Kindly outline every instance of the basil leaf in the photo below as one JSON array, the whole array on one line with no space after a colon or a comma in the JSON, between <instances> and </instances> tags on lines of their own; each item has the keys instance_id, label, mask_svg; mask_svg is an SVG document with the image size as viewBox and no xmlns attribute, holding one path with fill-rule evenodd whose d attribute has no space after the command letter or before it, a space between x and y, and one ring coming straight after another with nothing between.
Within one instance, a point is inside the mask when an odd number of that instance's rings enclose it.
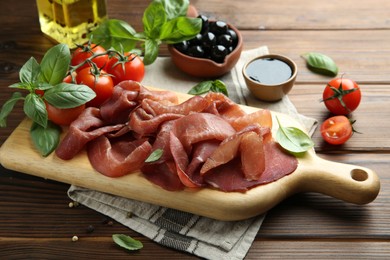
<instances>
[{"instance_id":1,"label":"basil leaf","mask_svg":"<svg viewBox=\"0 0 390 260\"><path fill-rule=\"evenodd\" d=\"M33 123L30 129L30 135L34 144L36 148L41 154L41 155L45 157L49 155L57 147L60 140L60 138L61 128L55 124L49 121L47 125L47 127L43 127L43 126L34 122Z\"/></svg>"},{"instance_id":2,"label":"basil leaf","mask_svg":"<svg viewBox=\"0 0 390 260\"><path fill-rule=\"evenodd\" d=\"M69 47L65 44L58 44L47 51L43 58L41 62L41 66L40 81L49 83L50 84L55 85L62 82L67 73L71 58Z\"/></svg>"},{"instance_id":3,"label":"basil leaf","mask_svg":"<svg viewBox=\"0 0 390 260\"><path fill-rule=\"evenodd\" d=\"M202 20L198 18L178 17L165 23L161 30L160 39L168 44L172 44L177 43L194 38L201 30L202 26Z\"/></svg>"},{"instance_id":4,"label":"basil leaf","mask_svg":"<svg viewBox=\"0 0 390 260\"><path fill-rule=\"evenodd\" d=\"M40 72L40 66L39 64L34 57L31 57L22 67L19 73L19 77L21 82L24 83L31 83L35 82Z\"/></svg>"},{"instance_id":5,"label":"basil leaf","mask_svg":"<svg viewBox=\"0 0 390 260\"><path fill-rule=\"evenodd\" d=\"M8 100L4 103L0 112L0 127L6 127L6 119L13 109L17 101L22 100L23 100L22 94L19 92L14 92L9 100Z\"/></svg>"},{"instance_id":6,"label":"basil leaf","mask_svg":"<svg viewBox=\"0 0 390 260\"><path fill-rule=\"evenodd\" d=\"M335 62L329 57L323 54L315 52L308 52L310 53L303 54L302 57L306 60L308 68L315 72L320 74L332 76L336 76L338 73L338 68Z\"/></svg>"},{"instance_id":7,"label":"basil leaf","mask_svg":"<svg viewBox=\"0 0 390 260\"><path fill-rule=\"evenodd\" d=\"M157 58L159 50L159 44L156 40L150 39L149 39L145 41L145 52L143 61L145 65L148 65L153 63Z\"/></svg>"},{"instance_id":8,"label":"basil leaf","mask_svg":"<svg viewBox=\"0 0 390 260\"><path fill-rule=\"evenodd\" d=\"M107 49L112 48L116 49L116 50L125 52L130 51L135 48L136 44L139 39L136 35L136 31L129 24L124 21L115 19L108 19L101 24L94 30L88 36L93 39L93 41L98 43L103 47Z\"/></svg>"},{"instance_id":9,"label":"basil leaf","mask_svg":"<svg viewBox=\"0 0 390 260\"><path fill-rule=\"evenodd\" d=\"M292 153L300 153L305 152L314 146L314 143L308 135L304 132L298 128L294 127L283 127L280 123L279 119L277 117L277 121L279 125L279 127L276 134L276 139L281 146L288 151Z\"/></svg>"},{"instance_id":10,"label":"basil leaf","mask_svg":"<svg viewBox=\"0 0 390 260\"><path fill-rule=\"evenodd\" d=\"M161 1L164 6L164 7L166 14L168 20L181 16L186 16L189 4L189 0L163 0Z\"/></svg>"},{"instance_id":11,"label":"basil leaf","mask_svg":"<svg viewBox=\"0 0 390 260\"><path fill-rule=\"evenodd\" d=\"M151 153L145 161L146 163L153 162L154 162L160 159L163 154L163 150L161 149L157 149Z\"/></svg>"},{"instance_id":12,"label":"basil leaf","mask_svg":"<svg viewBox=\"0 0 390 260\"><path fill-rule=\"evenodd\" d=\"M80 85L68 83L60 83L54 87L47 90L44 95L44 99L48 101L52 105L58 108L64 109L65 108L71 108L79 106L93 99L96 95L92 89L85 85Z\"/></svg>"},{"instance_id":13,"label":"basil leaf","mask_svg":"<svg viewBox=\"0 0 390 260\"><path fill-rule=\"evenodd\" d=\"M118 245L128 250L138 250L142 248L143 248L143 244L139 241L134 239L129 236L122 234L113 234L112 237L113 241Z\"/></svg>"},{"instance_id":14,"label":"basil leaf","mask_svg":"<svg viewBox=\"0 0 390 260\"><path fill-rule=\"evenodd\" d=\"M160 33L162 27L166 21L166 15L164 7L161 2L158 2L154 1L148 6L144 12L143 18L142 19L144 28L144 32L146 36L153 39L157 39L159 37Z\"/></svg>"},{"instance_id":15,"label":"basil leaf","mask_svg":"<svg viewBox=\"0 0 390 260\"><path fill-rule=\"evenodd\" d=\"M48 116L44 102L38 95L34 93L31 93L26 96L24 103L24 111L27 116L35 122L45 128L47 126Z\"/></svg>"},{"instance_id":16,"label":"basil leaf","mask_svg":"<svg viewBox=\"0 0 390 260\"><path fill-rule=\"evenodd\" d=\"M9 88L16 88L20 89L29 90L31 88L31 84L30 83L26 83L20 82L19 83L15 83L9 86Z\"/></svg>"},{"instance_id":17,"label":"basil leaf","mask_svg":"<svg viewBox=\"0 0 390 260\"><path fill-rule=\"evenodd\" d=\"M210 91L220 93L222 93L228 96L228 92L226 86L224 82L220 80L214 80L216 81L209 80L211 81L204 81L199 83L192 88L188 93L188 94L197 95L201 95L206 93Z\"/></svg>"},{"instance_id":18,"label":"basil leaf","mask_svg":"<svg viewBox=\"0 0 390 260\"><path fill-rule=\"evenodd\" d=\"M212 85L210 90L213 92L222 93L227 96L228 96L228 93L227 88L224 82L220 80L216 80L212 82Z\"/></svg>"}]
</instances>

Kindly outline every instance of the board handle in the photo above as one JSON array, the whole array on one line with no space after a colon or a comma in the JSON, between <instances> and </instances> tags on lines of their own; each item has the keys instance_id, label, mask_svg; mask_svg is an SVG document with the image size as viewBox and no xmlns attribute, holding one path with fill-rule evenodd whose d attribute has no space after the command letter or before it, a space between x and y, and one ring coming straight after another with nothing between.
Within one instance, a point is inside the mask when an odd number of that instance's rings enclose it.
<instances>
[{"instance_id":1,"label":"board handle","mask_svg":"<svg viewBox=\"0 0 390 260\"><path fill-rule=\"evenodd\" d=\"M380 181L378 176L373 170L363 167L354 165L335 162L327 160L315 156L308 160L310 161L303 162L304 166L302 172L305 177L301 179L304 183L300 183L300 187L306 192L319 192L347 202L358 204L366 204L371 202L378 196L380 189Z\"/></svg>"}]
</instances>

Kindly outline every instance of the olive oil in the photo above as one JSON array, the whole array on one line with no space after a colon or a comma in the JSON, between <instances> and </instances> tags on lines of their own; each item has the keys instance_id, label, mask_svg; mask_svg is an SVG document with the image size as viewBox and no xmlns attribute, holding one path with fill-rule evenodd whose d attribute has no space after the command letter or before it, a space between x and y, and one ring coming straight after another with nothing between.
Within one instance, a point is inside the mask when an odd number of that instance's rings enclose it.
<instances>
[{"instance_id":1,"label":"olive oil","mask_svg":"<svg viewBox=\"0 0 390 260\"><path fill-rule=\"evenodd\" d=\"M58 42L67 44L71 48L76 47L76 44L82 44L88 41L87 34L97 27L101 22L107 19L106 0L36 0L38 9L41 31L50 38Z\"/></svg>"},{"instance_id":2,"label":"olive oil","mask_svg":"<svg viewBox=\"0 0 390 260\"><path fill-rule=\"evenodd\" d=\"M287 81L292 75L292 70L290 66L286 63L278 59L270 58L259 59L255 60L248 65L246 69L246 72L251 79L266 85L276 85L283 82Z\"/></svg>"}]
</instances>

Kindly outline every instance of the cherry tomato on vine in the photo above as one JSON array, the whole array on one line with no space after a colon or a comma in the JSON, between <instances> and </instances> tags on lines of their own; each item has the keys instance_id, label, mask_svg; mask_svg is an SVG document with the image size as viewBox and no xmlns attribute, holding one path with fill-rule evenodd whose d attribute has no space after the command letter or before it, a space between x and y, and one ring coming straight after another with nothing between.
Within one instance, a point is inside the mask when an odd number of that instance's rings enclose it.
<instances>
[{"instance_id":1,"label":"cherry tomato on vine","mask_svg":"<svg viewBox=\"0 0 390 260\"><path fill-rule=\"evenodd\" d=\"M106 72L102 70L98 73L94 74L90 68L85 68L77 73L76 80L78 84L84 84L91 88L96 93L96 97L90 101L85 105L90 106L98 107L104 102L112 96L113 90L114 85L111 77Z\"/></svg>"},{"instance_id":2,"label":"cherry tomato on vine","mask_svg":"<svg viewBox=\"0 0 390 260\"><path fill-rule=\"evenodd\" d=\"M345 115L349 114L353 111L359 106L361 99L361 92L359 87L356 82L350 79L344 78L335 78L328 83L323 92L323 101L328 110L332 113L336 115Z\"/></svg>"},{"instance_id":3,"label":"cherry tomato on vine","mask_svg":"<svg viewBox=\"0 0 390 260\"><path fill-rule=\"evenodd\" d=\"M71 64L73 66L80 64L93 55L105 53L106 51L104 48L98 45L94 44L86 44L81 47L79 47L72 53ZM102 68L107 64L109 59L108 54L96 57L91 60L96 64L97 68ZM88 62L87 62L79 68L78 67L77 71L81 71L82 69L90 66Z\"/></svg>"},{"instance_id":4,"label":"cherry tomato on vine","mask_svg":"<svg viewBox=\"0 0 390 260\"><path fill-rule=\"evenodd\" d=\"M126 60L122 61L118 60L116 57L112 57L109 61L106 67L107 72L113 76L113 80L115 85L122 81L127 80L131 80L141 82L144 77L145 71L144 64L141 58L137 55L130 53L125 53Z\"/></svg>"},{"instance_id":5,"label":"cherry tomato on vine","mask_svg":"<svg viewBox=\"0 0 390 260\"><path fill-rule=\"evenodd\" d=\"M84 110L85 108L85 104L72 108L63 109L57 108L45 101L46 109L48 113L48 116L49 120L58 125L64 125L64 126L68 125L74 121Z\"/></svg>"},{"instance_id":6,"label":"cherry tomato on vine","mask_svg":"<svg viewBox=\"0 0 390 260\"><path fill-rule=\"evenodd\" d=\"M333 145L337 145L344 144L352 135L354 131L352 125L350 121L347 117L343 115L341 115L337 116L331 117L324 121L321 126L320 129L321 134L324 140L328 143Z\"/></svg>"}]
</instances>

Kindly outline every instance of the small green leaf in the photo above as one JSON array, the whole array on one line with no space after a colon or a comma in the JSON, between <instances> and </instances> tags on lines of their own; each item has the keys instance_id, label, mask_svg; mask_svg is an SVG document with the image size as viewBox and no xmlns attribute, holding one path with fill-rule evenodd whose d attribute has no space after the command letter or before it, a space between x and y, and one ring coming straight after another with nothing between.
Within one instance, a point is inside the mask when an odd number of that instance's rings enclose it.
<instances>
[{"instance_id":1,"label":"small green leaf","mask_svg":"<svg viewBox=\"0 0 390 260\"><path fill-rule=\"evenodd\" d=\"M48 116L44 102L38 95L34 93L31 93L26 96L24 103L24 108L23 108L26 115L35 122L45 128L47 126Z\"/></svg>"},{"instance_id":2,"label":"small green leaf","mask_svg":"<svg viewBox=\"0 0 390 260\"><path fill-rule=\"evenodd\" d=\"M304 132L298 128L294 127L283 127L280 123L279 119L277 117L277 121L279 125L279 127L276 134L276 139L281 146L288 151L292 153L301 153L305 152L314 146L314 143L310 137Z\"/></svg>"},{"instance_id":3,"label":"small green leaf","mask_svg":"<svg viewBox=\"0 0 390 260\"><path fill-rule=\"evenodd\" d=\"M194 38L201 30L202 26L202 20L198 18L178 17L165 23L161 30L160 39L168 44L173 44L177 43Z\"/></svg>"},{"instance_id":4,"label":"small green leaf","mask_svg":"<svg viewBox=\"0 0 390 260\"><path fill-rule=\"evenodd\" d=\"M205 81L201 82L193 87L188 93L188 94L197 95L201 95L206 93L210 91L220 93L222 93L228 96L228 92L226 86L224 82L220 80L213 80L215 81L209 80L211 81Z\"/></svg>"},{"instance_id":5,"label":"small green leaf","mask_svg":"<svg viewBox=\"0 0 390 260\"><path fill-rule=\"evenodd\" d=\"M321 53L313 52L308 52L310 53L303 54L302 57L306 60L308 68L312 70L312 71L320 74L332 76L336 76L338 73L338 68L335 62L329 57Z\"/></svg>"},{"instance_id":6,"label":"small green leaf","mask_svg":"<svg viewBox=\"0 0 390 260\"><path fill-rule=\"evenodd\" d=\"M57 147L60 140L60 138L61 128L55 124L49 121L46 127L41 127L43 126L34 122L33 123L30 130L30 135L34 144L36 148L41 154L41 155L45 157L49 155Z\"/></svg>"},{"instance_id":7,"label":"small green leaf","mask_svg":"<svg viewBox=\"0 0 390 260\"><path fill-rule=\"evenodd\" d=\"M44 99L48 101L52 105L58 108L64 109L65 108L71 108L79 106L93 99L96 95L94 91L86 85L82 85L67 83L61 83L47 90L44 95Z\"/></svg>"},{"instance_id":8,"label":"small green leaf","mask_svg":"<svg viewBox=\"0 0 390 260\"><path fill-rule=\"evenodd\" d=\"M40 77L40 81L48 83L52 85L55 85L63 81L68 71L69 66L71 58L69 47L65 44L58 44L47 51L42 60L40 65L41 69Z\"/></svg>"},{"instance_id":9,"label":"small green leaf","mask_svg":"<svg viewBox=\"0 0 390 260\"><path fill-rule=\"evenodd\" d=\"M22 67L19 73L19 77L21 82L27 84L31 84L35 82L40 72L40 66L39 64L34 57L31 57Z\"/></svg>"},{"instance_id":10,"label":"small green leaf","mask_svg":"<svg viewBox=\"0 0 390 260\"><path fill-rule=\"evenodd\" d=\"M163 150L161 149L155 149L157 150L153 151L145 161L147 163L154 162L160 159L163 154Z\"/></svg>"},{"instance_id":11,"label":"small green leaf","mask_svg":"<svg viewBox=\"0 0 390 260\"><path fill-rule=\"evenodd\" d=\"M108 19L101 24L94 30L89 35L90 38L93 38L93 41L98 43L103 47L107 49L112 48L116 50L125 52L130 51L135 48L137 43L140 39L136 35L136 31L129 24L124 21L116 19Z\"/></svg>"},{"instance_id":12,"label":"small green leaf","mask_svg":"<svg viewBox=\"0 0 390 260\"><path fill-rule=\"evenodd\" d=\"M159 43L155 40L151 39L147 39L145 42L145 52L143 61L145 65L148 65L153 63L157 58L159 50Z\"/></svg>"},{"instance_id":13,"label":"small green leaf","mask_svg":"<svg viewBox=\"0 0 390 260\"><path fill-rule=\"evenodd\" d=\"M162 3L164 6L164 7L166 14L168 20L170 20L180 16L186 16L189 5L189 0L179 0L173 1L163 0Z\"/></svg>"},{"instance_id":14,"label":"small green leaf","mask_svg":"<svg viewBox=\"0 0 390 260\"><path fill-rule=\"evenodd\" d=\"M22 94L19 92L14 92L9 100L8 100L4 103L0 112L0 127L6 127L6 119L13 109L17 101L22 100L23 100Z\"/></svg>"},{"instance_id":15,"label":"small green leaf","mask_svg":"<svg viewBox=\"0 0 390 260\"><path fill-rule=\"evenodd\" d=\"M162 27L166 21L166 15L164 7L162 3L160 2L154 1L145 9L142 20L144 28L144 32L147 37L152 39L156 39L159 37L160 33Z\"/></svg>"},{"instance_id":16,"label":"small green leaf","mask_svg":"<svg viewBox=\"0 0 390 260\"><path fill-rule=\"evenodd\" d=\"M113 234L112 237L113 241L119 246L131 251L138 250L142 248L143 248L143 244L139 241L134 239L129 236L122 234Z\"/></svg>"}]
</instances>

